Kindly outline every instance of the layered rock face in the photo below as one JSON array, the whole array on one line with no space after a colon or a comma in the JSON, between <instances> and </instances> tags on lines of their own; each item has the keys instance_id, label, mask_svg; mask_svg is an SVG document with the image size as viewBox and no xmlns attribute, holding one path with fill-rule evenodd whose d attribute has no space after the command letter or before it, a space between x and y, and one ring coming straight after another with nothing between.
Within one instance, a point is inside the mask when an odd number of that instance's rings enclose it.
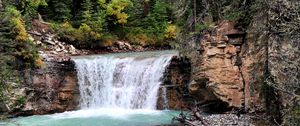
<instances>
[{"instance_id":1,"label":"layered rock face","mask_svg":"<svg viewBox=\"0 0 300 126\"><path fill-rule=\"evenodd\" d=\"M244 33L234 29L234 22L225 21L220 24L212 34L206 34L204 38L200 41L202 49L200 50L201 58L201 66L199 72L196 72L195 75L196 80L202 80L206 79L208 81L200 83L200 85L206 85L207 88L213 91L214 94L221 100L229 103L229 106L241 107L243 103L244 82L243 76L240 70L241 60L239 54L241 50L241 46L243 42Z\"/></svg>"},{"instance_id":2,"label":"layered rock face","mask_svg":"<svg viewBox=\"0 0 300 126\"><path fill-rule=\"evenodd\" d=\"M166 91L168 102L168 107L174 109L180 109L189 107L197 104L209 109L208 112L217 111L227 111L231 107L244 107L245 99L245 80L242 69L249 70L246 67L242 68L242 61L241 52L245 37L244 33L234 28L235 24L234 22L227 21L223 21L210 32L204 35L194 46L198 47L198 51L191 51L184 56L173 59L171 64L166 72L159 96L158 108L163 108L163 104L165 104L162 97L165 89ZM252 64L248 60L247 63Z\"/></svg>"},{"instance_id":3,"label":"layered rock face","mask_svg":"<svg viewBox=\"0 0 300 126\"><path fill-rule=\"evenodd\" d=\"M206 33L197 43L198 50L191 53L187 54L187 58L191 60L191 79L188 85L189 91L193 94L201 94L207 98L198 98L198 100L203 101L209 101L220 100L224 102L228 103L228 106L237 107L242 107L244 103L244 80L243 75L241 71L241 59L239 55L241 51L241 47L243 43L244 39L244 33L234 28L235 23L228 21L223 21L210 32ZM208 93L202 93L204 92L210 92Z\"/></svg>"},{"instance_id":4,"label":"layered rock face","mask_svg":"<svg viewBox=\"0 0 300 126\"><path fill-rule=\"evenodd\" d=\"M24 71L26 87L25 90L27 98L27 101L24 107L19 115L43 114L62 112L76 109L78 104L78 99L79 94L78 90L76 72L74 68L74 64L70 61L68 62L45 62L44 68L33 70Z\"/></svg>"}]
</instances>

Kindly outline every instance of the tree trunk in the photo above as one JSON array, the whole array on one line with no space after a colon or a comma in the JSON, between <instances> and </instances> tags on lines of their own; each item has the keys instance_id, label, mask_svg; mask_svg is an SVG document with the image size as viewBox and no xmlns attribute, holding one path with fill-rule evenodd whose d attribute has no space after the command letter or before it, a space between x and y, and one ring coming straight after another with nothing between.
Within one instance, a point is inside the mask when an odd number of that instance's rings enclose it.
<instances>
[{"instance_id":1,"label":"tree trunk","mask_svg":"<svg viewBox=\"0 0 300 126\"><path fill-rule=\"evenodd\" d=\"M196 27L197 17L197 11L196 0L194 0L194 31L196 31Z\"/></svg>"}]
</instances>

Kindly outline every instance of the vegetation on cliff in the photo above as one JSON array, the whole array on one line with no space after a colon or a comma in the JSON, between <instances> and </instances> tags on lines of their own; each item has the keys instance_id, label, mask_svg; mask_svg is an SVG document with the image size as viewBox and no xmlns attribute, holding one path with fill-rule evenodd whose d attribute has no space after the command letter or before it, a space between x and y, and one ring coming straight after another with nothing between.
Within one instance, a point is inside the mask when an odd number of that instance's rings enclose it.
<instances>
[{"instance_id":1,"label":"vegetation on cliff","mask_svg":"<svg viewBox=\"0 0 300 126\"><path fill-rule=\"evenodd\" d=\"M19 86L19 82L20 80L19 75L17 70L33 67L40 66L36 62L40 61L35 45L29 40L27 32L24 23L23 19L19 11L15 7L11 6L7 6L3 12L1 12L0 18L3 20L0 20L1 27L0 30L0 38L1 40L0 47L0 102L3 103L4 101L5 108L10 109L8 108L12 106L7 106L6 102L8 101L11 94L10 91L11 89ZM16 105L18 101L18 98L13 104L13 109L20 106Z\"/></svg>"}]
</instances>

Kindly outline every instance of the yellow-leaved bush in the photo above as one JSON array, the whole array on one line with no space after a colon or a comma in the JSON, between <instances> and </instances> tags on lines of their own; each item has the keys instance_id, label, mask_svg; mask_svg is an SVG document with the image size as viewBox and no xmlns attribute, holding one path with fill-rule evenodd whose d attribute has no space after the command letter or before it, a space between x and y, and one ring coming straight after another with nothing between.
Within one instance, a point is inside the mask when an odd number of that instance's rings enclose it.
<instances>
[{"instance_id":1,"label":"yellow-leaved bush","mask_svg":"<svg viewBox=\"0 0 300 126\"><path fill-rule=\"evenodd\" d=\"M172 25L168 25L165 31L165 35L164 35L166 39L176 39L177 34L177 30L178 30L176 25L170 24Z\"/></svg>"},{"instance_id":2,"label":"yellow-leaved bush","mask_svg":"<svg viewBox=\"0 0 300 126\"><path fill-rule=\"evenodd\" d=\"M98 3L99 3L101 7L105 8L108 15L115 16L117 20L115 23L122 24L122 25L127 23L127 20L129 16L124 12L123 12L125 8L132 5L132 2L129 0L111 0L108 4L106 0L99 0Z\"/></svg>"},{"instance_id":3,"label":"yellow-leaved bush","mask_svg":"<svg viewBox=\"0 0 300 126\"><path fill-rule=\"evenodd\" d=\"M15 26L14 30L17 32L18 32L18 34L16 38L16 40L22 42L26 42L28 39L28 35L23 23L21 19L19 18L14 18L10 20L12 21L12 22Z\"/></svg>"},{"instance_id":4,"label":"yellow-leaved bush","mask_svg":"<svg viewBox=\"0 0 300 126\"><path fill-rule=\"evenodd\" d=\"M5 13L6 15L9 19L9 23L12 30L15 38L14 42L16 42L16 46L14 47L16 50L15 55L16 53L18 57L23 60L25 64L40 66L34 63L40 58L37 52L35 45L29 40L29 36L27 33L24 21L22 19L20 12L16 8L12 6L8 6L7 8L6 6ZM42 61L41 60L39 62L40 65Z\"/></svg>"},{"instance_id":5,"label":"yellow-leaved bush","mask_svg":"<svg viewBox=\"0 0 300 126\"><path fill-rule=\"evenodd\" d=\"M102 35L101 34L94 31L92 29L90 26L84 23L82 23L77 32L76 38L81 42L84 42L88 40L86 39L95 40L100 40Z\"/></svg>"},{"instance_id":6,"label":"yellow-leaved bush","mask_svg":"<svg viewBox=\"0 0 300 126\"><path fill-rule=\"evenodd\" d=\"M93 30L90 26L84 23L82 23L78 29L73 27L69 22L65 22L61 24L59 29L58 30L59 36L69 39L70 41L74 41L76 40L81 43L83 43L93 41L100 41L102 34Z\"/></svg>"},{"instance_id":7,"label":"yellow-leaved bush","mask_svg":"<svg viewBox=\"0 0 300 126\"><path fill-rule=\"evenodd\" d=\"M7 9L8 15L9 15L11 19L10 18L10 23L12 26L15 33L17 33L16 40L21 42L25 42L28 41L28 35L24 25L24 23L21 17L21 15L19 11L13 7L8 7Z\"/></svg>"},{"instance_id":8,"label":"yellow-leaved bush","mask_svg":"<svg viewBox=\"0 0 300 126\"><path fill-rule=\"evenodd\" d=\"M35 65L40 68L44 67L44 64L41 58L40 57L35 60Z\"/></svg>"},{"instance_id":9,"label":"yellow-leaved bush","mask_svg":"<svg viewBox=\"0 0 300 126\"><path fill-rule=\"evenodd\" d=\"M151 45L155 44L155 40L154 37L151 37L146 34L128 34L127 37L131 43L132 44L144 46Z\"/></svg>"}]
</instances>

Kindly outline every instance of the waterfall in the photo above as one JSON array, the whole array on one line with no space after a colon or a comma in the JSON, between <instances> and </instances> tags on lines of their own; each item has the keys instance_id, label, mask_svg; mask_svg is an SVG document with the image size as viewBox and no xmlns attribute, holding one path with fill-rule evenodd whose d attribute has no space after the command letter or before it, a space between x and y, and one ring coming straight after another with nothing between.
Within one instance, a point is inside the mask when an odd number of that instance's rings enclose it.
<instances>
[{"instance_id":1,"label":"waterfall","mask_svg":"<svg viewBox=\"0 0 300 126\"><path fill-rule=\"evenodd\" d=\"M167 94L167 88L165 87L161 87L162 89L162 93L163 107L164 109L168 109L169 108Z\"/></svg>"},{"instance_id":2,"label":"waterfall","mask_svg":"<svg viewBox=\"0 0 300 126\"><path fill-rule=\"evenodd\" d=\"M72 58L76 66L79 87L80 93L80 106L82 109L99 108L113 108L136 109L156 109L157 96L162 77L166 67L167 67L172 57L175 55L173 51L166 54L161 52L128 53L108 55L100 55L92 56L78 57Z\"/></svg>"}]
</instances>

